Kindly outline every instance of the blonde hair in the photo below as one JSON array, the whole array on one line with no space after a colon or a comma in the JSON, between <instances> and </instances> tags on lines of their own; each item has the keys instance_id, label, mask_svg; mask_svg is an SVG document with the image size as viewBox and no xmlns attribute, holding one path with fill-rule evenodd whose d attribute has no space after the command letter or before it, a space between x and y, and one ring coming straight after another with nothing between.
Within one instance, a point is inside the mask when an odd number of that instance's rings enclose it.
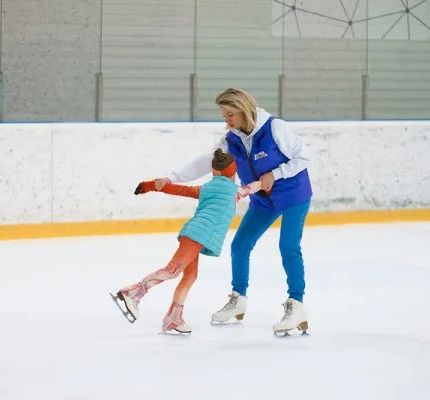
<instances>
[{"instance_id":1,"label":"blonde hair","mask_svg":"<svg viewBox=\"0 0 430 400\"><path fill-rule=\"evenodd\" d=\"M251 132L254 128L256 124L256 109L258 105L254 97L242 89L228 88L223 92L216 97L215 102L218 106L224 107L232 111L232 109L239 110L243 114L244 120L244 128L247 132Z\"/></svg>"}]
</instances>

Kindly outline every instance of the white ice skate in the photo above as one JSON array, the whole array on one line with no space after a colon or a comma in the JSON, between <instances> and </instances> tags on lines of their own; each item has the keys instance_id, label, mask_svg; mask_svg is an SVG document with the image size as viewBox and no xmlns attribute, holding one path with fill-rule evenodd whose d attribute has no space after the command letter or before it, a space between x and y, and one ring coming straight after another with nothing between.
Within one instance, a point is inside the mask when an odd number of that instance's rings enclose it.
<instances>
[{"instance_id":1,"label":"white ice skate","mask_svg":"<svg viewBox=\"0 0 430 400\"><path fill-rule=\"evenodd\" d=\"M225 323L231 319L235 317L237 321L243 320L246 311L247 303L247 297L241 295L234 291L229 295L230 299L224 307L220 310L216 312L212 315L211 325L217 325Z\"/></svg>"},{"instance_id":2,"label":"white ice skate","mask_svg":"<svg viewBox=\"0 0 430 400\"><path fill-rule=\"evenodd\" d=\"M139 317L139 302L131 297L128 296L122 292L118 291L116 297L110 293L110 295L122 312L124 316L130 323L134 323ZM123 301L125 306L125 310L121 306L118 300Z\"/></svg>"},{"instance_id":3,"label":"white ice skate","mask_svg":"<svg viewBox=\"0 0 430 400\"><path fill-rule=\"evenodd\" d=\"M302 332L303 335L307 334L306 332L308 328L307 316L302 303L294 299L290 298L283 304L285 313L281 321L275 324L273 327L274 334L279 337L288 336L290 331L297 329Z\"/></svg>"},{"instance_id":4,"label":"white ice skate","mask_svg":"<svg viewBox=\"0 0 430 400\"><path fill-rule=\"evenodd\" d=\"M177 333L184 334L188 334L192 333L192 327L184 322L180 325L173 327L163 328L163 333L168 333L172 331L176 331Z\"/></svg>"},{"instance_id":5,"label":"white ice skate","mask_svg":"<svg viewBox=\"0 0 430 400\"><path fill-rule=\"evenodd\" d=\"M192 327L185 323L182 315L183 311L183 305L173 302L170 308L163 321L162 332L165 334L174 331L181 334L190 334L192 331Z\"/></svg>"}]
</instances>

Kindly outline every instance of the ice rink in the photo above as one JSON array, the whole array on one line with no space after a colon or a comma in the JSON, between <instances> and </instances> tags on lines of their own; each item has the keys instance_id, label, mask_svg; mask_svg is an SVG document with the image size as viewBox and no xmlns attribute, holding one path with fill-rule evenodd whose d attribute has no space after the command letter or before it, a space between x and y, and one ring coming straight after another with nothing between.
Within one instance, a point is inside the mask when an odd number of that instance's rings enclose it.
<instances>
[{"instance_id":1,"label":"ice rink","mask_svg":"<svg viewBox=\"0 0 430 400\"><path fill-rule=\"evenodd\" d=\"M166 265L177 246L175 234L117 236L0 242L0 400L171 400L268 399L331 400L430 400L430 223L375 224L306 228L303 243L307 282L305 301L310 323L309 336L278 339L272 335L272 325L284 315L281 304L285 299L286 285L278 248L279 229L270 230L258 243L252 255L248 310L242 325L214 327L209 324L212 313L224 305L230 292L230 245L234 232L229 232L221 258L201 257L199 277L188 298L184 318L195 329L189 337L174 337L159 334L163 317L169 306L176 281L156 286L141 303L141 317L133 326L125 321L108 294L140 279L149 272Z\"/></svg>"}]
</instances>

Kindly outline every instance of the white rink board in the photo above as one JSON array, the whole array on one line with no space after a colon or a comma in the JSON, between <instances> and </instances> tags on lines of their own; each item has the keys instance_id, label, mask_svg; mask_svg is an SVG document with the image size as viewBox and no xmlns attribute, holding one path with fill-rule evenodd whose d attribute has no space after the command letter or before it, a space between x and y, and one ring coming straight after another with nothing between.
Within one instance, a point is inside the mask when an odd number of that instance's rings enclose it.
<instances>
[{"instance_id":1,"label":"white rink board","mask_svg":"<svg viewBox=\"0 0 430 400\"><path fill-rule=\"evenodd\" d=\"M187 217L192 215L196 205L196 200L153 193L137 197L132 193L139 182L162 176L206 151L211 151L225 131L225 123L145 123L7 124L0 126L0 224L143 219ZM373 122L341 121L337 122L292 122L291 127L301 135L311 150L312 163L309 169L314 191L312 211L347 211L430 207L430 121L393 121ZM238 207L238 214L242 214L248 205L244 202ZM205 182L210 175L197 182Z\"/></svg>"}]
</instances>

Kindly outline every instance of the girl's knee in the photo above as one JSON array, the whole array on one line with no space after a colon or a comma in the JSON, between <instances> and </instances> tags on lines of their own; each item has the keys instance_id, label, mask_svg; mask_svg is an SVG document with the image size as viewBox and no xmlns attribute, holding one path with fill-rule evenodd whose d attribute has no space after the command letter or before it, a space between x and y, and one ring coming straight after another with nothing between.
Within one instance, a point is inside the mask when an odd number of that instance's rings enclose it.
<instances>
[{"instance_id":1,"label":"girl's knee","mask_svg":"<svg viewBox=\"0 0 430 400\"><path fill-rule=\"evenodd\" d=\"M183 270L183 278L190 282L194 282L197 278L198 274L198 262L196 261L191 263L184 269Z\"/></svg>"},{"instance_id":2,"label":"girl's knee","mask_svg":"<svg viewBox=\"0 0 430 400\"><path fill-rule=\"evenodd\" d=\"M197 273L193 273L189 275L188 278L188 282L190 282L191 284L195 284L194 283L197 279L198 275Z\"/></svg>"},{"instance_id":3,"label":"girl's knee","mask_svg":"<svg viewBox=\"0 0 430 400\"><path fill-rule=\"evenodd\" d=\"M163 272L166 276L166 279L173 279L177 277L178 277L182 270L181 265L182 264L177 264L169 263L164 269L159 272Z\"/></svg>"},{"instance_id":4,"label":"girl's knee","mask_svg":"<svg viewBox=\"0 0 430 400\"><path fill-rule=\"evenodd\" d=\"M186 275L186 279L190 282L195 282L198 276L198 271L196 270L189 271L185 270L184 273L184 278Z\"/></svg>"}]
</instances>

